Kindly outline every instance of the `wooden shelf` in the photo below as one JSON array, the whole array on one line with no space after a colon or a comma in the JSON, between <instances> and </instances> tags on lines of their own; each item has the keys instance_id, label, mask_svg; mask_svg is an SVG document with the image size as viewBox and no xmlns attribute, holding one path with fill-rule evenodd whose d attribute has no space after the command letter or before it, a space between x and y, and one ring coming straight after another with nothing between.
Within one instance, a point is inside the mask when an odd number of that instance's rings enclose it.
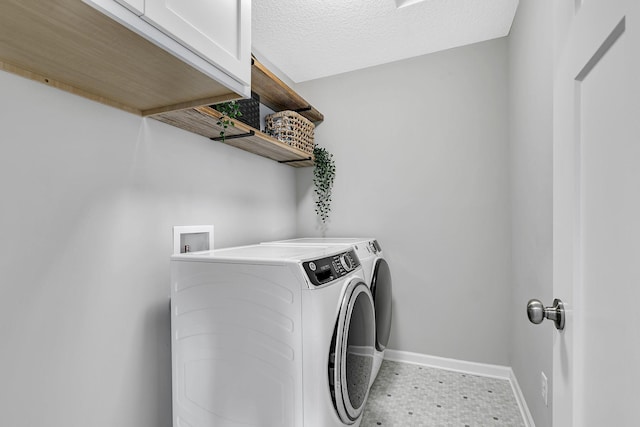
<instances>
[{"instance_id":1,"label":"wooden shelf","mask_svg":"<svg viewBox=\"0 0 640 427\"><path fill-rule=\"evenodd\" d=\"M79 0L36 0L0 1L0 70L5 70L102 103L137 114L150 117L210 138L219 136L220 130L216 123L220 114L207 106L240 98L236 93L98 11ZM322 122L324 116L254 58L252 66L252 90L260 96L260 101L276 111L289 110L296 111L316 124ZM313 159L309 154L294 148L240 122L226 132L231 136L252 131L255 135L224 141L229 145L296 167L313 166Z\"/></svg>"},{"instance_id":2,"label":"wooden shelf","mask_svg":"<svg viewBox=\"0 0 640 427\"><path fill-rule=\"evenodd\" d=\"M238 121L234 121L235 126L227 128L226 133L227 138L224 143L249 152L295 167L302 167L313 166L313 156L301 150L292 147L250 126ZM210 107L205 106L175 111L165 112L149 116L152 118L197 134L210 138L219 137L221 128L216 123L222 114ZM251 133L255 133L250 136L245 136L238 138L229 138L235 135Z\"/></svg>"},{"instance_id":3,"label":"wooden shelf","mask_svg":"<svg viewBox=\"0 0 640 427\"><path fill-rule=\"evenodd\" d=\"M137 114L143 115L163 110L217 103L239 98L239 95L79 0L21 0L17 1L0 1L0 69L7 71Z\"/></svg>"},{"instance_id":4,"label":"wooden shelf","mask_svg":"<svg viewBox=\"0 0 640 427\"><path fill-rule=\"evenodd\" d=\"M297 167L314 166L313 156L301 150L294 148L239 121L234 121L236 127L229 127L226 132L227 138L224 143L258 155ZM324 116L253 57L252 66L252 91L260 96L260 102L276 111L291 110L296 111L316 124L322 123ZM175 111L158 112L150 117L166 123L209 138L218 138L221 128L216 124L222 114L207 105L193 108L188 108ZM243 135L237 138L228 138L237 135ZM244 135L252 132L252 135Z\"/></svg>"},{"instance_id":5,"label":"wooden shelf","mask_svg":"<svg viewBox=\"0 0 640 427\"><path fill-rule=\"evenodd\" d=\"M252 72L251 76L252 80L252 91L260 96L260 102L277 112L285 110L292 110L297 112L317 125L324 120L324 116L304 99L253 57L252 60Z\"/></svg>"}]
</instances>

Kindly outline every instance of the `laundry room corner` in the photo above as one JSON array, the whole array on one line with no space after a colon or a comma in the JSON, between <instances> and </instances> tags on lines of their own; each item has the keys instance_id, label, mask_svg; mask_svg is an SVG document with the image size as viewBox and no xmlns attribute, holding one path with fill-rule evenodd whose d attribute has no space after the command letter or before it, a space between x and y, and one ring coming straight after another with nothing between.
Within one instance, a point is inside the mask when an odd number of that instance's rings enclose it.
<instances>
[{"instance_id":1,"label":"laundry room corner","mask_svg":"<svg viewBox=\"0 0 640 427\"><path fill-rule=\"evenodd\" d=\"M553 219L553 93L554 35L552 31L541 32L539 28L553 28L553 0L521 0L509 38L509 124L510 190L512 225L512 241L510 322L511 326L510 362L521 388L537 427L548 427L552 425L552 399L545 402L541 395L541 374L552 374L552 332L546 328L536 328L527 319L525 313L527 301L532 298L541 298L546 301L552 301ZM549 382L549 394L553 389L553 383Z\"/></svg>"},{"instance_id":2,"label":"laundry room corner","mask_svg":"<svg viewBox=\"0 0 640 427\"><path fill-rule=\"evenodd\" d=\"M316 140L335 155L336 169L331 218L327 227L326 236L372 235L379 239L391 266L394 282L393 327L389 347L393 349L508 366L508 325L497 316L486 316L488 308L508 304L510 295L509 272L510 225L508 196L507 93L507 41L503 38L420 57L298 84L295 88L325 113L325 122L317 129ZM314 211L309 171L297 171L298 235L320 235Z\"/></svg>"}]
</instances>

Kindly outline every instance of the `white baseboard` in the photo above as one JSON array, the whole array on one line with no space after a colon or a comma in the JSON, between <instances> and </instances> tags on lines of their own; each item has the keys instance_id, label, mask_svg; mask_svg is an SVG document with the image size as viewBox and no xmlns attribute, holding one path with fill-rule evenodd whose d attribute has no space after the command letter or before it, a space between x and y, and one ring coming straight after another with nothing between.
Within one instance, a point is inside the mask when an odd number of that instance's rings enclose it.
<instances>
[{"instance_id":1,"label":"white baseboard","mask_svg":"<svg viewBox=\"0 0 640 427\"><path fill-rule=\"evenodd\" d=\"M526 427L536 427L512 368L507 366L487 364L465 361L396 350L386 349L384 359L387 360L408 363L474 375L503 379L508 380L512 388Z\"/></svg>"},{"instance_id":2,"label":"white baseboard","mask_svg":"<svg viewBox=\"0 0 640 427\"><path fill-rule=\"evenodd\" d=\"M509 380L525 423L525 427L535 427L534 421L524 398L524 396L518 382L514 372L511 368L509 368L511 374Z\"/></svg>"}]
</instances>

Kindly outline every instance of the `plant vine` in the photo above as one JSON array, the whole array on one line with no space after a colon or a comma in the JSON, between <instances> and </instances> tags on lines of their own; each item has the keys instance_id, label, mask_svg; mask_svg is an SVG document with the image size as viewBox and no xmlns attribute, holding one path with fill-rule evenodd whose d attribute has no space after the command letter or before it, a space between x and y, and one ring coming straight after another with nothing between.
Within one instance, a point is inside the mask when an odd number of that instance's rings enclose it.
<instances>
[{"instance_id":1,"label":"plant vine","mask_svg":"<svg viewBox=\"0 0 640 427\"><path fill-rule=\"evenodd\" d=\"M313 182L315 186L315 211L322 223L326 223L329 218L331 210L331 195L335 177L335 162L333 159L333 155L324 148L316 146L313 152L315 158L314 165L314 175Z\"/></svg>"},{"instance_id":2,"label":"plant vine","mask_svg":"<svg viewBox=\"0 0 640 427\"><path fill-rule=\"evenodd\" d=\"M222 114L222 116L218 120L216 124L221 127L220 134L221 141L225 142L226 131L229 126L234 126L235 128L235 123L230 119L235 119L242 116L239 104L235 101L227 102L215 105L214 108Z\"/></svg>"}]
</instances>

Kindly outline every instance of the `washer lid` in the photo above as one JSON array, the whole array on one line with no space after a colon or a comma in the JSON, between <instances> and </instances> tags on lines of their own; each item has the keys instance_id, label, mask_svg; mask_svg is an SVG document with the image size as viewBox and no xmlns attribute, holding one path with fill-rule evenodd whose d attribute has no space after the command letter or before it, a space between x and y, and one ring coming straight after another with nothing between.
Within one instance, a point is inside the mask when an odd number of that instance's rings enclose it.
<instances>
[{"instance_id":1,"label":"washer lid","mask_svg":"<svg viewBox=\"0 0 640 427\"><path fill-rule=\"evenodd\" d=\"M312 238L306 237L308 238L300 238L276 241L272 242L267 242L264 244L271 245L269 244L279 245L283 244L288 245L352 245L356 244L365 243L376 239L370 238L360 238L356 237L352 238Z\"/></svg>"},{"instance_id":2,"label":"washer lid","mask_svg":"<svg viewBox=\"0 0 640 427\"><path fill-rule=\"evenodd\" d=\"M177 260L206 261L227 260L265 262L292 261L297 262L309 259L320 258L328 256L340 252L337 248L329 246L321 246L267 245L250 245L245 246L207 251L178 254L172 256L172 259Z\"/></svg>"}]
</instances>

